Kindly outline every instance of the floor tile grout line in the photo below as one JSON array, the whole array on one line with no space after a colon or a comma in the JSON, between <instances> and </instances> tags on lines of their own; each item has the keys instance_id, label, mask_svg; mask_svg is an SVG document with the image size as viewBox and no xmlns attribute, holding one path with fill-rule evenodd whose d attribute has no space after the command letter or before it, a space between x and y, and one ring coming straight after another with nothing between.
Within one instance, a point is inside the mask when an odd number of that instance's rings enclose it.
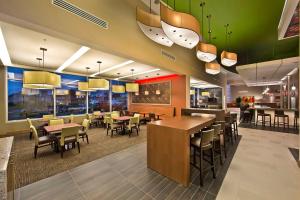
<instances>
[{"instance_id":1,"label":"floor tile grout line","mask_svg":"<svg viewBox=\"0 0 300 200\"><path fill-rule=\"evenodd\" d=\"M78 190L84 199L87 200L87 198L81 190L79 186L75 180L71 172L69 171L71 170L67 170L67 171L75 185Z\"/></svg>"}]
</instances>

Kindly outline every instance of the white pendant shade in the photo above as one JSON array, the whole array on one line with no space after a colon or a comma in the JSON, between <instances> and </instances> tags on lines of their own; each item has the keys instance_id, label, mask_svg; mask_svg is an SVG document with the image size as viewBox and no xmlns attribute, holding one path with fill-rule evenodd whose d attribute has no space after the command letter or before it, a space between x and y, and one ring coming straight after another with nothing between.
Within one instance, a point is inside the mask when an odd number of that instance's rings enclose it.
<instances>
[{"instance_id":1,"label":"white pendant shade","mask_svg":"<svg viewBox=\"0 0 300 200\"><path fill-rule=\"evenodd\" d=\"M61 79L60 75L55 74L50 72L44 71L24 71L23 80L23 86L24 88L39 89L52 89L61 87Z\"/></svg>"},{"instance_id":2,"label":"white pendant shade","mask_svg":"<svg viewBox=\"0 0 300 200\"><path fill-rule=\"evenodd\" d=\"M196 52L197 50L196 54L198 59L205 62L211 62L216 59L217 55L217 50L216 46L212 45L213 44L200 43L197 45Z\"/></svg>"},{"instance_id":3,"label":"white pendant shade","mask_svg":"<svg viewBox=\"0 0 300 200\"><path fill-rule=\"evenodd\" d=\"M205 63L205 69L206 73L210 74L215 75L219 73L220 73L221 69L220 71L220 64L219 64L216 62L211 62L209 63Z\"/></svg>"},{"instance_id":4,"label":"white pendant shade","mask_svg":"<svg viewBox=\"0 0 300 200\"><path fill-rule=\"evenodd\" d=\"M145 11L138 7L137 6L136 14L137 24L138 24L140 28L146 36L155 42L165 46L167 46L169 47L173 45L173 43L167 36L164 32L161 26L160 20L160 16L159 15L155 15L151 13Z\"/></svg>"},{"instance_id":5,"label":"white pendant shade","mask_svg":"<svg viewBox=\"0 0 300 200\"><path fill-rule=\"evenodd\" d=\"M235 53L224 51L221 54L221 61L222 65L230 67L231 66L235 65L237 62L237 54Z\"/></svg>"},{"instance_id":6,"label":"white pendant shade","mask_svg":"<svg viewBox=\"0 0 300 200\"><path fill-rule=\"evenodd\" d=\"M172 10L162 3L160 3L161 24L163 30L170 40L171 40L178 45L182 46L183 47L191 49L195 47L198 43L200 39L199 34L199 29L200 29L198 20L194 17L191 15L186 13L178 12Z\"/></svg>"},{"instance_id":7,"label":"white pendant shade","mask_svg":"<svg viewBox=\"0 0 300 200\"><path fill-rule=\"evenodd\" d=\"M59 89L55 91L55 94L58 96L62 96L69 95L69 90Z\"/></svg>"},{"instance_id":8,"label":"white pendant shade","mask_svg":"<svg viewBox=\"0 0 300 200\"><path fill-rule=\"evenodd\" d=\"M112 85L112 92L115 93L125 93L125 86L121 85Z\"/></svg>"},{"instance_id":9,"label":"white pendant shade","mask_svg":"<svg viewBox=\"0 0 300 200\"><path fill-rule=\"evenodd\" d=\"M90 89L97 90L109 90L109 81L108 81L105 79L89 79L88 82L88 86Z\"/></svg>"},{"instance_id":10,"label":"white pendant shade","mask_svg":"<svg viewBox=\"0 0 300 200\"><path fill-rule=\"evenodd\" d=\"M139 92L139 84L135 83L126 83L126 91L129 92Z\"/></svg>"}]
</instances>

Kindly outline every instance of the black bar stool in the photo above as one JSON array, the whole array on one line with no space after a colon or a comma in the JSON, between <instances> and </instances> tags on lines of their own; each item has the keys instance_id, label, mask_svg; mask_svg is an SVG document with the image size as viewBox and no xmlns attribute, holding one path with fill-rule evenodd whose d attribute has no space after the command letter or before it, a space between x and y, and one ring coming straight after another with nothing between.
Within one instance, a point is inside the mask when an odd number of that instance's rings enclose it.
<instances>
[{"instance_id":1,"label":"black bar stool","mask_svg":"<svg viewBox=\"0 0 300 200\"><path fill-rule=\"evenodd\" d=\"M257 110L256 123L256 127L259 121L260 122L262 123L262 126L265 126L265 123L268 122L271 128L271 114L266 114L264 110L257 109L259 110ZM267 122L266 117L270 118L269 119ZM261 120L257 119L260 117L261 117Z\"/></svg>"},{"instance_id":2,"label":"black bar stool","mask_svg":"<svg viewBox=\"0 0 300 200\"><path fill-rule=\"evenodd\" d=\"M294 114L294 128L297 129L298 129L298 121L299 115L299 111L295 111Z\"/></svg>"},{"instance_id":3,"label":"black bar stool","mask_svg":"<svg viewBox=\"0 0 300 200\"><path fill-rule=\"evenodd\" d=\"M274 123L274 128L276 125L276 121L277 123L278 128L280 126L278 125L283 125L284 129L287 124L287 128L289 128L289 116L283 113L285 112L282 110L275 110ZM284 122L280 122L280 119L284 120L282 121ZM286 121L287 118L287 123Z\"/></svg>"},{"instance_id":4,"label":"black bar stool","mask_svg":"<svg viewBox=\"0 0 300 200\"><path fill-rule=\"evenodd\" d=\"M231 122L233 133L235 139L237 139L238 135L238 130L237 117L237 113L230 113Z\"/></svg>"}]
</instances>

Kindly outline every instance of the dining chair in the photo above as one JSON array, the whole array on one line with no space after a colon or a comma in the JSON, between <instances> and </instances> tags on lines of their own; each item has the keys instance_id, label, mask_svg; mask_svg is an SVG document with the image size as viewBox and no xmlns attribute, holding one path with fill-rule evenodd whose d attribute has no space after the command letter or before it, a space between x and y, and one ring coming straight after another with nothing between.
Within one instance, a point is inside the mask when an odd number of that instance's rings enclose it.
<instances>
[{"instance_id":1,"label":"dining chair","mask_svg":"<svg viewBox=\"0 0 300 200\"><path fill-rule=\"evenodd\" d=\"M193 155L193 160L191 163L192 165L198 169L199 169L200 173L200 185L203 186L203 175L204 171L211 169L213 174L213 178L216 178L215 168L214 159L215 161L214 154L213 144L214 134L214 129L209 129L211 130L202 131L201 133L201 137L195 137L191 139L191 146L194 150ZM208 160L204 159L204 152L207 152L205 151L210 151L210 160ZM203 161L207 161L210 165L209 167L204 169L203 166ZM197 166L196 161L196 152L200 153L199 154L199 166Z\"/></svg>"},{"instance_id":2,"label":"dining chair","mask_svg":"<svg viewBox=\"0 0 300 200\"><path fill-rule=\"evenodd\" d=\"M64 124L64 120L62 119L51 119L49 122L49 126L58 125Z\"/></svg>"},{"instance_id":3,"label":"dining chair","mask_svg":"<svg viewBox=\"0 0 300 200\"><path fill-rule=\"evenodd\" d=\"M214 130L214 135L213 142L214 148L213 148L215 152L220 158L220 164L223 165L223 161L224 147L224 138L222 134L221 133L221 124L215 124L211 126Z\"/></svg>"},{"instance_id":4,"label":"dining chair","mask_svg":"<svg viewBox=\"0 0 300 200\"><path fill-rule=\"evenodd\" d=\"M95 116L92 114L86 114L86 120L87 118L90 124L90 127L97 127L98 122L97 121L96 119L95 121Z\"/></svg>"},{"instance_id":5,"label":"dining chair","mask_svg":"<svg viewBox=\"0 0 300 200\"><path fill-rule=\"evenodd\" d=\"M55 137L53 137L49 135L39 137L36 129L32 124L30 127L30 129L33 135L35 141L34 152L34 158L38 157L37 156L37 154L38 148L39 148L51 145L56 141Z\"/></svg>"},{"instance_id":6,"label":"dining chair","mask_svg":"<svg viewBox=\"0 0 300 200\"><path fill-rule=\"evenodd\" d=\"M106 121L107 119L107 125L108 123L107 128L107 136L110 129L111 133L111 137L113 137L113 132L116 132L117 133L120 128L122 131L122 126L119 124L113 122L115 121L111 118L107 118Z\"/></svg>"},{"instance_id":7,"label":"dining chair","mask_svg":"<svg viewBox=\"0 0 300 200\"><path fill-rule=\"evenodd\" d=\"M30 118L25 119L27 120L29 127L29 129L32 125L33 126L32 122ZM33 135L31 128L30 131L29 138L31 141L32 137L32 133Z\"/></svg>"},{"instance_id":8,"label":"dining chair","mask_svg":"<svg viewBox=\"0 0 300 200\"><path fill-rule=\"evenodd\" d=\"M225 128L226 128L225 126L226 122L224 121L215 121L215 124L219 124L221 125L220 134L221 136L222 134L221 140L222 138L221 143L223 145L225 160L227 157L227 150L226 139Z\"/></svg>"},{"instance_id":9,"label":"dining chair","mask_svg":"<svg viewBox=\"0 0 300 200\"><path fill-rule=\"evenodd\" d=\"M44 115L41 117L45 120L50 120L55 118L54 115Z\"/></svg>"},{"instance_id":10,"label":"dining chair","mask_svg":"<svg viewBox=\"0 0 300 200\"><path fill-rule=\"evenodd\" d=\"M89 126L90 124L88 119L84 119L82 123L82 130L79 131L79 137L83 139L84 142L84 138L86 138L88 145L89 143L89 141L87 132L89 128Z\"/></svg>"},{"instance_id":11,"label":"dining chair","mask_svg":"<svg viewBox=\"0 0 300 200\"><path fill-rule=\"evenodd\" d=\"M66 149L64 145L73 144L74 147L76 142L78 150L79 154L80 153L79 136L79 128L81 127L70 127L66 128L63 128L62 131L60 139L61 154L61 158L63 158L63 154Z\"/></svg>"},{"instance_id":12,"label":"dining chair","mask_svg":"<svg viewBox=\"0 0 300 200\"><path fill-rule=\"evenodd\" d=\"M139 117L131 117L127 126L127 128L129 131L129 136L130 138L133 131L133 129L135 129L137 133L138 136L139 134L139 130L138 125L139 121Z\"/></svg>"},{"instance_id":13,"label":"dining chair","mask_svg":"<svg viewBox=\"0 0 300 200\"><path fill-rule=\"evenodd\" d=\"M120 117L120 111L112 111L111 115L112 113L112 116L116 117Z\"/></svg>"},{"instance_id":14,"label":"dining chair","mask_svg":"<svg viewBox=\"0 0 300 200\"><path fill-rule=\"evenodd\" d=\"M103 127L107 129L109 125L108 123L108 119L112 118L111 117L111 113L105 113L103 122L105 126Z\"/></svg>"},{"instance_id":15,"label":"dining chair","mask_svg":"<svg viewBox=\"0 0 300 200\"><path fill-rule=\"evenodd\" d=\"M72 113L69 118L69 123L74 123L75 122L74 117L74 115Z\"/></svg>"},{"instance_id":16,"label":"dining chair","mask_svg":"<svg viewBox=\"0 0 300 200\"><path fill-rule=\"evenodd\" d=\"M134 113L134 116L132 117L137 117L138 118L138 122L137 124L139 131L140 129L140 122L141 124L140 120L141 116L139 113Z\"/></svg>"}]
</instances>

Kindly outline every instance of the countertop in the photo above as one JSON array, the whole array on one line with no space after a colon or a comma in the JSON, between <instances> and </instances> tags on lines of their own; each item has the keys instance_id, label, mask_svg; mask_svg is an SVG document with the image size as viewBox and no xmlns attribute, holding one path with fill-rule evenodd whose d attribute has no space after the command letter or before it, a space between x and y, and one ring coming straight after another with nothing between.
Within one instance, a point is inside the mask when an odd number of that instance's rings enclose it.
<instances>
[{"instance_id":1,"label":"countertop","mask_svg":"<svg viewBox=\"0 0 300 200\"><path fill-rule=\"evenodd\" d=\"M0 138L0 172L5 171L6 171L7 167L11 152L12 148L13 141L13 137L3 137L5 138Z\"/></svg>"},{"instance_id":2,"label":"countertop","mask_svg":"<svg viewBox=\"0 0 300 200\"><path fill-rule=\"evenodd\" d=\"M253 109L260 110L278 110L289 111L293 112L298 110L296 109L292 109L278 108L255 108Z\"/></svg>"}]
</instances>

